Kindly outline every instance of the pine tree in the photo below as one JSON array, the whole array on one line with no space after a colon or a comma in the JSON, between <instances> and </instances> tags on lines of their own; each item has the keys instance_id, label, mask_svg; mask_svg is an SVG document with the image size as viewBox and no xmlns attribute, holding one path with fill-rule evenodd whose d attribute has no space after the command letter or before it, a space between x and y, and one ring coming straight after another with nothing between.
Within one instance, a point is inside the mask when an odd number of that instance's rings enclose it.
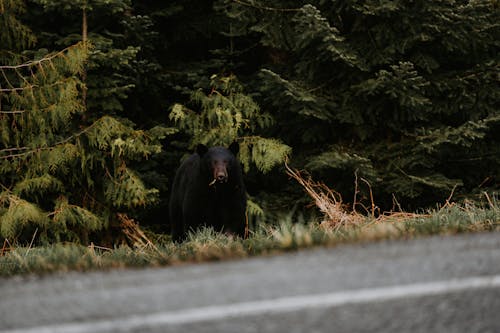
<instances>
[{"instance_id":1,"label":"pine tree","mask_svg":"<svg viewBox=\"0 0 500 333\"><path fill-rule=\"evenodd\" d=\"M54 52L21 64L0 65L0 235L9 239L22 241L38 234L41 240L50 242L64 240L86 242L92 232L105 229L117 221L119 213L133 214L135 209L156 203L158 190L145 187L141 179L130 166L159 152L162 148L158 141L173 130L157 127L148 131L134 130L130 123L104 115L94 121L82 117L86 111L82 96L85 86L81 79L89 53L89 43L82 42L58 52Z\"/></svg>"},{"instance_id":2,"label":"pine tree","mask_svg":"<svg viewBox=\"0 0 500 333\"><path fill-rule=\"evenodd\" d=\"M54 49L71 45L79 41L90 41L93 47L90 51L85 73L85 81L87 89L85 93L85 103L88 111L87 116L96 119L103 115L120 116L126 117L124 102L136 85L137 65L137 56L140 50L139 46L129 44L127 33L127 27L139 19L131 14L131 0L81 0L77 1L65 0L30 0L33 8L29 13L28 17L39 37L38 47ZM49 20L44 17L53 18Z\"/></svg>"},{"instance_id":3,"label":"pine tree","mask_svg":"<svg viewBox=\"0 0 500 333\"><path fill-rule=\"evenodd\" d=\"M218 1L218 8L230 18L234 31L259 43L268 57L253 81L253 86L260 91L259 103L263 108L276 110L279 136L293 147L298 162L316 172L333 187L349 194L356 174L367 179L381 197L385 197L390 206L392 194L416 207L444 200L456 185L462 188L464 194L488 189L499 190L499 93L499 10L496 1L413 1L409 2L349 1L314 1L305 5L297 1L228 1Z\"/></svg>"}]
</instances>

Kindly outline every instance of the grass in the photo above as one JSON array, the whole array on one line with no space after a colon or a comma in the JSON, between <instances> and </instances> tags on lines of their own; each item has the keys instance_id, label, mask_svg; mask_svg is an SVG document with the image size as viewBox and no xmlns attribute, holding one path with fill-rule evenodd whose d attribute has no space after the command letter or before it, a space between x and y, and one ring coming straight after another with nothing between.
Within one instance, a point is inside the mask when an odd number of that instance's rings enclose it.
<instances>
[{"instance_id":1,"label":"grass","mask_svg":"<svg viewBox=\"0 0 500 333\"><path fill-rule=\"evenodd\" d=\"M157 267L187 263L223 260L273 254L320 246L334 246L347 243L376 241L391 239L407 239L431 235L442 235L470 232L500 231L500 205L498 201L485 194L486 202L481 205L468 202L462 204L450 203L450 199L440 208L419 213L392 212L375 217L374 210L365 215L357 213L354 209L348 210L336 193L322 184L303 177L299 172L290 169L289 174L301 184L323 214L323 221L307 221L292 214L282 216L276 226L264 225L251 232L247 239L241 239L216 232L208 227L190 235L183 244L174 244L168 236L146 233L132 220L120 215L123 231L133 246L119 246L113 249L100 247L93 244L86 246L74 244L58 244L42 247L18 247L5 243L0 252L0 276L9 276L25 274L42 274L71 271L85 271L134 267Z\"/></svg>"},{"instance_id":2,"label":"grass","mask_svg":"<svg viewBox=\"0 0 500 333\"><path fill-rule=\"evenodd\" d=\"M307 223L294 222L291 216L284 217L277 226L266 226L252 233L248 239L243 240L219 233L208 227L190 236L186 242L176 245L165 237L155 237L144 234L134 234L136 238L133 246L121 246L111 249L98 247L94 245L86 246L71 244L58 244L42 247L16 247L0 255L0 276L9 276L23 274L43 274L55 272L100 270L130 267L158 267L189 262L200 262L231 259L273 254L318 246L335 246L339 244L394 239L407 239L430 235L453 234L467 232L500 231L500 207L496 204L491 207L481 207L474 205L462 205L454 204L420 214L391 214L376 219L366 218L356 224L333 228L326 223L313 222Z\"/></svg>"}]
</instances>

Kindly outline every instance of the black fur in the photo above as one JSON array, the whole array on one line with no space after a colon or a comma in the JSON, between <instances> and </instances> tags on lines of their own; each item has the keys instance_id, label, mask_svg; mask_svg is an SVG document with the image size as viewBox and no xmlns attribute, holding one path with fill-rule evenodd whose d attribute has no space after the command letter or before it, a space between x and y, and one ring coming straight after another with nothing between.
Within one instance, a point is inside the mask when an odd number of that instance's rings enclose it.
<instances>
[{"instance_id":1,"label":"black fur","mask_svg":"<svg viewBox=\"0 0 500 333\"><path fill-rule=\"evenodd\" d=\"M177 170L172 187L169 206L172 236L175 241L185 240L188 230L195 230L201 226L211 226L217 231L231 232L243 237L245 232L246 212L246 191L243 181L241 165L236 156L239 150L239 143L232 143L229 148L219 147L208 148L203 145L198 145L195 153L185 160Z\"/></svg>"}]
</instances>

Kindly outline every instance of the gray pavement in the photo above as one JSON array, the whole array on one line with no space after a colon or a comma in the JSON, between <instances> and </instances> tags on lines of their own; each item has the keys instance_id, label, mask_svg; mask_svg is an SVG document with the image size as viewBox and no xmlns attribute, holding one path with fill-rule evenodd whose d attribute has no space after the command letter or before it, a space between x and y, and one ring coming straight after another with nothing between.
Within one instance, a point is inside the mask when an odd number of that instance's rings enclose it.
<instances>
[{"instance_id":1,"label":"gray pavement","mask_svg":"<svg viewBox=\"0 0 500 333\"><path fill-rule=\"evenodd\" d=\"M252 332L500 332L500 233L487 233L357 245L345 245L334 248L308 250L282 255L225 262L141 270L126 270L80 274L76 273L60 274L43 277L19 277L0 280L0 332Z\"/></svg>"}]
</instances>

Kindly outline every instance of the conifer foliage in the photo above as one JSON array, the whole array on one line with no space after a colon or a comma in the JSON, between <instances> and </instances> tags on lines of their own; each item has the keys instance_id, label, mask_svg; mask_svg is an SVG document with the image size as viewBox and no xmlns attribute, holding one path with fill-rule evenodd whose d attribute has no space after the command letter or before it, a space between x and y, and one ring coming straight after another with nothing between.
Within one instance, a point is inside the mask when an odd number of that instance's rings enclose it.
<instances>
[{"instance_id":1,"label":"conifer foliage","mask_svg":"<svg viewBox=\"0 0 500 333\"><path fill-rule=\"evenodd\" d=\"M85 109L82 102L82 92L85 88L81 78L90 48L86 43L78 43L59 52L47 54L40 58L16 65L0 66L0 235L13 240L24 240L38 234L44 242L67 240L87 242L90 233L107 227L117 219L117 212L130 212L133 208L149 205L157 200L157 190L146 188L140 178L128 165L130 161L147 158L161 149L156 140L167 132L157 128L150 132L134 130L129 124L105 115L88 125L83 119Z\"/></svg>"},{"instance_id":2,"label":"conifer foliage","mask_svg":"<svg viewBox=\"0 0 500 333\"><path fill-rule=\"evenodd\" d=\"M29 28L18 19L18 16L26 11L25 3L21 0L8 0L0 2L0 31L3 31L0 34L0 63L6 63L14 57L15 53L12 53L12 50L21 50L26 49L32 46L36 40L36 37Z\"/></svg>"},{"instance_id":3,"label":"conifer foliage","mask_svg":"<svg viewBox=\"0 0 500 333\"><path fill-rule=\"evenodd\" d=\"M345 199L374 196L383 209L391 209L394 197L406 209L419 209L443 201L453 192L456 198L477 198L477 193L500 191L500 6L497 0L386 1L366 0L305 1L289 0L132 1L126 0L0 0L0 236L28 240L35 234L48 241L71 240L86 242L89 234L101 232L124 216L167 230L164 218L170 183L182 154L197 144L226 145L235 140L241 144L240 156L245 168L249 194L264 207L290 208L303 193L277 167L293 149L290 165L307 169Z\"/></svg>"},{"instance_id":4,"label":"conifer foliage","mask_svg":"<svg viewBox=\"0 0 500 333\"><path fill-rule=\"evenodd\" d=\"M88 116L97 118L103 115L117 115L124 111L123 102L135 86L135 77L137 68L133 68L139 50L139 46L127 44L125 32L127 25L131 25L138 19L137 25L143 24L139 18L129 16L131 0L31 0L32 14L36 29L43 31L40 41L45 47L64 46L70 45L82 40L90 40L93 46L89 54L85 72L87 90L85 96L85 105L88 111ZM54 20L44 20L49 16Z\"/></svg>"},{"instance_id":5,"label":"conifer foliage","mask_svg":"<svg viewBox=\"0 0 500 333\"><path fill-rule=\"evenodd\" d=\"M500 163L499 137L500 127L499 51L500 13L497 1L316 1L304 3L297 1L274 2L265 0L241 1L218 1L218 7L230 18L234 30L264 46L269 58L261 67L253 85L261 92L258 101L263 109L278 110L277 124L283 128L281 138L290 143L308 168L318 173L333 187L342 191L352 187L355 173L368 180L380 196L390 199L393 194L414 208L445 199L456 185L465 194L487 190L498 190Z\"/></svg>"},{"instance_id":6,"label":"conifer foliage","mask_svg":"<svg viewBox=\"0 0 500 333\"><path fill-rule=\"evenodd\" d=\"M269 113L261 112L259 107L250 96L244 94L243 88L235 76L224 76L212 75L211 80L211 87L208 95L201 89L193 91L191 95L191 102L199 111L190 109L180 104L175 104L170 115L170 119L176 122L179 128L191 135L191 145L193 146L198 143L227 146L234 141L238 141L240 145L240 151L239 158L244 166L245 171L249 170L252 163L262 172L269 172L273 166L284 162L285 158L291 153L291 148L276 139L266 138L258 135L258 131L266 128L272 125L273 120Z\"/></svg>"}]
</instances>

